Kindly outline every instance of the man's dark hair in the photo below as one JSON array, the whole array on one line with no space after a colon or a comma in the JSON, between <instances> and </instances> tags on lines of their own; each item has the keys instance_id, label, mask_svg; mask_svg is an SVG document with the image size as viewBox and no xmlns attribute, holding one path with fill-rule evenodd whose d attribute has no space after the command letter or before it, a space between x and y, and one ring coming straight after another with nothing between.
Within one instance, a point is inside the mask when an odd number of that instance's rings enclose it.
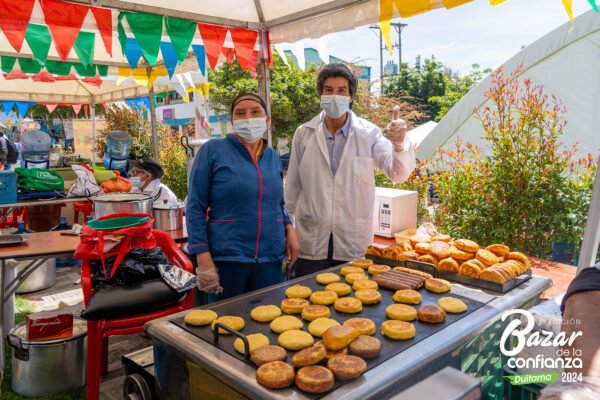
<instances>
[{"instance_id":1,"label":"man's dark hair","mask_svg":"<svg viewBox=\"0 0 600 400\"><path fill-rule=\"evenodd\" d=\"M347 65L339 63L325 65L320 71L317 78L317 91L319 95L322 95L325 80L329 78L341 77L347 79L349 87L350 96L354 99L357 89L358 83L358 79L354 73Z\"/></svg>"}]
</instances>

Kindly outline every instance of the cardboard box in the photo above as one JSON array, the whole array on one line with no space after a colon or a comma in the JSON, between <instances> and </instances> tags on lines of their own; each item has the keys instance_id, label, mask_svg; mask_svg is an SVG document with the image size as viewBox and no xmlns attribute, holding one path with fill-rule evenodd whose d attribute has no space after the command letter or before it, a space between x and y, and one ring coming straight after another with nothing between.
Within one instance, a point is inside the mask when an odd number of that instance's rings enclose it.
<instances>
[{"instance_id":1,"label":"cardboard box","mask_svg":"<svg viewBox=\"0 0 600 400\"><path fill-rule=\"evenodd\" d=\"M62 313L58 310L53 312L45 312L33 314L27 317L27 340L32 341L48 341L71 337L73 334L73 315L69 313Z\"/></svg>"}]
</instances>

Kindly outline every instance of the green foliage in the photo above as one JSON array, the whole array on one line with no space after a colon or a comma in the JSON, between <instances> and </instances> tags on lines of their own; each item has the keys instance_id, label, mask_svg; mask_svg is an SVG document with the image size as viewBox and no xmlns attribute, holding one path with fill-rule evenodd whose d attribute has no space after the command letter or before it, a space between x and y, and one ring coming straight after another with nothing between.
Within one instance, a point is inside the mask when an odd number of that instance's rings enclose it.
<instances>
[{"instance_id":1,"label":"green foliage","mask_svg":"<svg viewBox=\"0 0 600 400\"><path fill-rule=\"evenodd\" d=\"M280 59L278 55L274 53L274 67L270 72L271 114L271 124L274 144L279 139L287 139L290 143L295 129L315 116L320 110L319 98L316 93L316 73L314 67L309 67L304 71L293 65L289 67ZM232 101L238 95L242 93L258 93L258 83L248 71L243 71L235 60L232 67L225 63L215 71L209 71L209 80L212 84L209 99L210 105L217 114L229 114Z\"/></svg>"},{"instance_id":2,"label":"green foliage","mask_svg":"<svg viewBox=\"0 0 600 400\"><path fill-rule=\"evenodd\" d=\"M165 172L165 176L160 180L171 189L179 199L185 199L188 190L187 179L187 160L184 148L180 144L181 135L178 133L171 132L161 137L161 143L159 152L160 162Z\"/></svg>"},{"instance_id":3,"label":"green foliage","mask_svg":"<svg viewBox=\"0 0 600 400\"><path fill-rule=\"evenodd\" d=\"M560 139L566 123L564 119L565 107L556 97L545 93L543 87L525 79L519 79L520 69L507 76L501 70L492 76L492 86L486 94L490 104L475 111L482 125L487 146L485 152L468 143L457 142L455 149L440 152L429 165L435 173L433 179L441 204L436 210L436 222L443 232L459 237L468 237L483 244L502 243L533 256L550 257L552 243L564 241L580 246L591 195L595 166L592 156L573 162L574 149L562 151Z\"/></svg>"}]
</instances>

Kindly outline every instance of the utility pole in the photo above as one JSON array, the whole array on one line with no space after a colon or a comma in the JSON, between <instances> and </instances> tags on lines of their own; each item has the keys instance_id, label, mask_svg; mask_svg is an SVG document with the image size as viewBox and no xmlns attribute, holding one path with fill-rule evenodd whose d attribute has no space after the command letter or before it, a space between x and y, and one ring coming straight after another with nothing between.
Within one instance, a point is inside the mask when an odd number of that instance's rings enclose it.
<instances>
[{"instance_id":1,"label":"utility pole","mask_svg":"<svg viewBox=\"0 0 600 400\"><path fill-rule=\"evenodd\" d=\"M394 27L394 28L398 34L398 42L392 45L392 49L398 49L399 58L398 71L400 71L402 63L402 41L401 37L402 31L407 25L402 23L391 23L390 25ZM388 50L387 47L383 44L383 40L379 25L373 25L369 27L369 28L377 31L379 38L380 67L380 80L382 84L384 80L383 61L383 54L384 50Z\"/></svg>"}]
</instances>

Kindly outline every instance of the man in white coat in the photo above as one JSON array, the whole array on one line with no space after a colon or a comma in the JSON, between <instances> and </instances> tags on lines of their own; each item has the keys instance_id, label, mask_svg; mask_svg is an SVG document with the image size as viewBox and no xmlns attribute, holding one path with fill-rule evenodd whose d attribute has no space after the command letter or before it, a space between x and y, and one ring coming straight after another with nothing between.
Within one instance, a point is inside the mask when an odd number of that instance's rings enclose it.
<instances>
[{"instance_id":1,"label":"man in white coat","mask_svg":"<svg viewBox=\"0 0 600 400\"><path fill-rule=\"evenodd\" d=\"M323 67L317 78L317 91L321 98L322 113L300 127L295 131L285 187L285 201L288 212L293 218L301 248L300 256L294 268L298 277L340 264L364 255L365 248L373 242L373 212L375 192L374 168L380 169L391 181L399 183L407 180L415 167L414 150L406 134L408 125L399 117L399 106L394 108L392 120L388 126L390 140L384 137L380 128L351 112L351 105L356 93L358 82L352 70L343 64L330 64Z\"/></svg>"}]
</instances>

